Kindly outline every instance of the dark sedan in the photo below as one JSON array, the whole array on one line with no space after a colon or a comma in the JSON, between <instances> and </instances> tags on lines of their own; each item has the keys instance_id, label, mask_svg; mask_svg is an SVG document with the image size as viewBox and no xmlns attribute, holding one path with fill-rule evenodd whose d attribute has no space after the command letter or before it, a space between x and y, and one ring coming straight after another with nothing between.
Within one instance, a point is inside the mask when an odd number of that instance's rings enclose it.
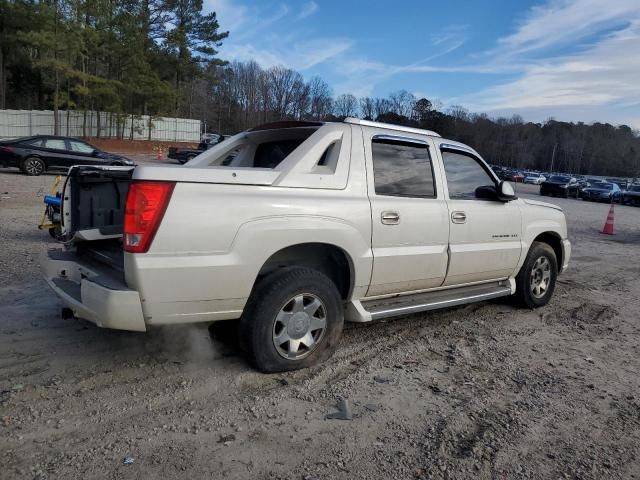
<instances>
[{"instance_id":1,"label":"dark sedan","mask_svg":"<svg viewBox=\"0 0 640 480\"><path fill-rule=\"evenodd\" d=\"M18 168L27 175L36 176L41 174L47 170L61 169L65 170L74 165L136 165L133 161L123 156L104 152L85 142L75 138L56 136L32 136L0 141L0 165L7 167L14 167Z\"/></svg>"},{"instance_id":2,"label":"dark sedan","mask_svg":"<svg viewBox=\"0 0 640 480\"><path fill-rule=\"evenodd\" d=\"M545 181L540 184L540 195L545 196L559 196L567 198L571 196L578 198L578 184L576 179L572 177L563 175L553 175Z\"/></svg>"},{"instance_id":3,"label":"dark sedan","mask_svg":"<svg viewBox=\"0 0 640 480\"><path fill-rule=\"evenodd\" d=\"M636 206L640 206L640 185L631 185L628 189L622 192L622 203L631 205Z\"/></svg>"},{"instance_id":4,"label":"dark sedan","mask_svg":"<svg viewBox=\"0 0 640 480\"><path fill-rule=\"evenodd\" d=\"M622 192L618 184L602 182L591 187L585 188L582 192L582 198L585 200L616 202L620 200L622 196Z\"/></svg>"}]
</instances>

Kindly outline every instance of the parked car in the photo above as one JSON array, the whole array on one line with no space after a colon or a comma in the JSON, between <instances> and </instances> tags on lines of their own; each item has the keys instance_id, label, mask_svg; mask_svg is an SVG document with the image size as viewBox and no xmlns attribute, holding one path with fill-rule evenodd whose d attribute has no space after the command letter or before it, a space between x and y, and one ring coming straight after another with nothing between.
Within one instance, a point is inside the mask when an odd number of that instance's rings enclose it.
<instances>
[{"instance_id":1,"label":"parked car","mask_svg":"<svg viewBox=\"0 0 640 480\"><path fill-rule=\"evenodd\" d=\"M628 189L622 192L622 196L621 203L636 206L640 206L640 185L630 185Z\"/></svg>"},{"instance_id":2,"label":"parked car","mask_svg":"<svg viewBox=\"0 0 640 480\"><path fill-rule=\"evenodd\" d=\"M524 177L523 182L528 184L532 184L539 185L547 179L544 175L535 173L529 173Z\"/></svg>"},{"instance_id":3,"label":"parked car","mask_svg":"<svg viewBox=\"0 0 640 480\"><path fill-rule=\"evenodd\" d=\"M515 182L523 182L525 176L522 172L518 171L512 171L508 176L508 180Z\"/></svg>"},{"instance_id":4,"label":"parked car","mask_svg":"<svg viewBox=\"0 0 640 480\"><path fill-rule=\"evenodd\" d=\"M202 140L196 149L174 147L170 147L167 156L168 158L177 160L182 164L190 161L198 155L221 142L228 138L228 135L209 134L204 134Z\"/></svg>"},{"instance_id":5,"label":"parked car","mask_svg":"<svg viewBox=\"0 0 640 480\"><path fill-rule=\"evenodd\" d=\"M626 189L630 182L626 179L615 177L613 178L606 178L604 181L617 184L621 189L622 190Z\"/></svg>"},{"instance_id":6,"label":"parked car","mask_svg":"<svg viewBox=\"0 0 640 480\"><path fill-rule=\"evenodd\" d=\"M93 165L132 166L136 164L127 157L102 151L90 144L80 139L69 137L40 135L38 136L24 137L0 142L0 163L5 167L14 167L18 168L27 175L36 176L41 174L48 170L65 169L75 165Z\"/></svg>"},{"instance_id":7,"label":"parked car","mask_svg":"<svg viewBox=\"0 0 640 480\"><path fill-rule=\"evenodd\" d=\"M590 187L583 189L582 194L583 201L584 200L615 202L622 201L622 191L617 183L601 182Z\"/></svg>"},{"instance_id":8,"label":"parked car","mask_svg":"<svg viewBox=\"0 0 640 480\"><path fill-rule=\"evenodd\" d=\"M582 194L584 189L587 188L594 186L600 183L602 183L605 181L598 179L594 179L584 178L582 179L577 181L578 193L578 198L582 198Z\"/></svg>"},{"instance_id":9,"label":"parked car","mask_svg":"<svg viewBox=\"0 0 640 480\"><path fill-rule=\"evenodd\" d=\"M339 344L344 320L364 322L510 295L529 309L547 304L553 293L557 275L567 267L571 249L563 210L552 204L517 198L510 183L500 182L474 149L429 131L348 118L343 123L283 122L261 126L237 135L203 153L186 165L146 165L128 169L113 167L74 167L64 189L64 247L46 253L42 263L45 279L72 313L107 328L142 331L157 325L238 319L239 339L251 362L260 370L270 372L302 368L327 359ZM92 205L99 205L111 215L88 215Z\"/></svg>"},{"instance_id":10,"label":"parked car","mask_svg":"<svg viewBox=\"0 0 640 480\"><path fill-rule=\"evenodd\" d=\"M571 196L577 198L578 194L578 185L576 179L570 176L558 175L554 175L549 178L540 184L540 196L559 196L567 198Z\"/></svg>"}]
</instances>

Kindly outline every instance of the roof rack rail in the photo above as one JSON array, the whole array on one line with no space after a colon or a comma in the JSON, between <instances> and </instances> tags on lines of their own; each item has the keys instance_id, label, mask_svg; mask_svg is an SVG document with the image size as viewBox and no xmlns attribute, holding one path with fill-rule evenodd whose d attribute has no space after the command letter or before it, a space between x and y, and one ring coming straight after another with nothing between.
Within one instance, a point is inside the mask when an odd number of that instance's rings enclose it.
<instances>
[{"instance_id":1,"label":"roof rack rail","mask_svg":"<svg viewBox=\"0 0 640 480\"><path fill-rule=\"evenodd\" d=\"M348 117L344 119L345 123L360 125L365 126L376 127L405 132L409 132L431 136L440 137L442 136L433 131L429 130L415 128L398 125L372 121L352 117Z\"/></svg>"}]
</instances>

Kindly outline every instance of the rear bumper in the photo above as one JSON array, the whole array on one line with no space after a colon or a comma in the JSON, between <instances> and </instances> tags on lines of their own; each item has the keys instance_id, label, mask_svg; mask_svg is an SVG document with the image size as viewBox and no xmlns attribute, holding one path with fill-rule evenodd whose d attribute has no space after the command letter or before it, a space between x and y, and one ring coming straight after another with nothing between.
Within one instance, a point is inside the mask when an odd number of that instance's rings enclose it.
<instances>
[{"instance_id":1,"label":"rear bumper","mask_svg":"<svg viewBox=\"0 0 640 480\"><path fill-rule=\"evenodd\" d=\"M44 252L41 259L41 266L44 277L48 284L66 306L73 311L75 316L89 321L100 327L123 330L138 331L146 331L146 327L139 293L128 288L124 282L124 278L120 278L113 269L101 265L79 260L74 253L57 249Z\"/></svg>"}]
</instances>

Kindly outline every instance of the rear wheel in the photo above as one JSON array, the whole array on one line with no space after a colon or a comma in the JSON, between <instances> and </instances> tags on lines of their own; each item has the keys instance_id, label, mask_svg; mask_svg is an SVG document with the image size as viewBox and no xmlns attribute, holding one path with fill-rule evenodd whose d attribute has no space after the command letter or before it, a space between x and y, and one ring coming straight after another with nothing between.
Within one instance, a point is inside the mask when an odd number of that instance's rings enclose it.
<instances>
[{"instance_id":1,"label":"rear wheel","mask_svg":"<svg viewBox=\"0 0 640 480\"><path fill-rule=\"evenodd\" d=\"M328 359L334 352L340 339L344 323L342 301L336 286L329 278L320 272L312 269L299 267L288 267L279 270L263 278L254 288L240 321L240 340L252 364L258 369L264 372L280 372L308 367Z\"/></svg>"},{"instance_id":2,"label":"rear wheel","mask_svg":"<svg viewBox=\"0 0 640 480\"><path fill-rule=\"evenodd\" d=\"M557 258L553 249L550 245L542 242L534 242L529 251L522 267L516 278L516 291L514 298L518 304L532 309L546 305L549 301L555 289L558 270Z\"/></svg>"},{"instance_id":3,"label":"rear wheel","mask_svg":"<svg viewBox=\"0 0 640 480\"><path fill-rule=\"evenodd\" d=\"M46 166L44 162L40 159L35 157L28 157L23 163L21 168L24 173L30 176L37 176L41 174L46 170Z\"/></svg>"}]
</instances>

